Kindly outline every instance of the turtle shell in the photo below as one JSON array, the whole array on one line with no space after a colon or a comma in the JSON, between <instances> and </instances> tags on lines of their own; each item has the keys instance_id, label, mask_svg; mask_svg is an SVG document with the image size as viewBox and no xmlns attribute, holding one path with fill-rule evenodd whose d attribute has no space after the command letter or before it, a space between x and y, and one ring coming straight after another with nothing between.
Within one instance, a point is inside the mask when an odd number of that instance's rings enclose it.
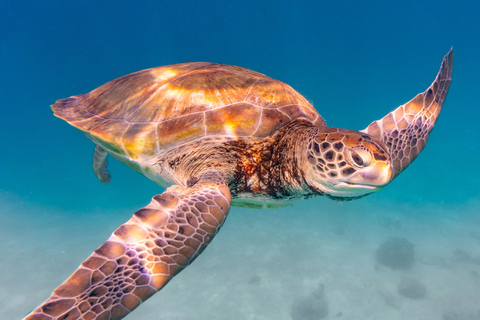
<instances>
[{"instance_id":1,"label":"turtle shell","mask_svg":"<svg viewBox=\"0 0 480 320\"><path fill-rule=\"evenodd\" d=\"M326 124L310 103L290 86L259 73L241 67L210 63L183 63L149 69L130 74L111 81L88 93L57 101L52 107L55 115L84 132L97 143L102 145L110 151L135 161L151 159L164 149L209 135L262 138L270 135L289 122L298 118L305 118L320 126Z\"/></svg>"}]
</instances>

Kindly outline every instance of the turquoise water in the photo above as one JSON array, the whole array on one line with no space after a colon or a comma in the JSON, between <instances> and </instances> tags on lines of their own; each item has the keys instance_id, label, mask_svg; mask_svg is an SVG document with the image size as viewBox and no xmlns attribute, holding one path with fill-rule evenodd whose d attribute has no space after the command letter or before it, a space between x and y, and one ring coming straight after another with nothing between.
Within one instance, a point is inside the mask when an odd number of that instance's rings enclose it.
<instances>
[{"instance_id":1,"label":"turquoise water","mask_svg":"<svg viewBox=\"0 0 480 320\"><path fill-rule=\"evenodd\" d=\"M479 178L480 134L478 128L479 113L477 92L480 85L480 5L474 1L455 6L449 2L365 2L354 4L331 0L315 4L307 1L263 3L256 1L226 2L142 2L116 1L71 3L63 1L34 2L2 1L0 5L0 76L2 150L0 168L0 319L19 319L43 301L116 228L163 189L123 165L110 160L111 182L107 187L98 182L91 169L93 145L83 134L52 115L49 105L62 98L86 92L118 76L149 67L189 61L211 61L243 66L286 82L311 101L330 126L360 130L426 89L434 79L444 55L454 46L453 80L444 108L425 150L416 161L388 187L363 199L345 204L319 198L298 203L291 207L268 211L233 208L223 229L205 253L161 291L126 319L301 319L291 313L296 300L309 295L324 283L330 319L465 319L480 312L480 215ZM381 243L392 236L405 237L415 245L415 264L410 271L393 270L377 265L373 255ZM397 284L404 275L423 281L428 295L417 301L398 294Z\"/></svg>"}]
</instances>

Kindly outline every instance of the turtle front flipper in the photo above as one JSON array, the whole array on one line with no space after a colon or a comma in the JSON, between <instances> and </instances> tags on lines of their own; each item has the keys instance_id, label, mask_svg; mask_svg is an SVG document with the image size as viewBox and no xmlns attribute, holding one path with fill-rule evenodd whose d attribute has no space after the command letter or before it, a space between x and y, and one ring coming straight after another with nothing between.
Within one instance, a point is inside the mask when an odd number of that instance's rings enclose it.
<instances>
[{"instance_id":1,"label":"turtle front flipper","mask_svg":"<svg viewBox=\"0 0 480 320\"><path fill-rule=\"evenodd\" d=\"M100 181L104 184L108 184L110 181L111 177L107 169L107 158L108 152L102 147L98 145L96 145L94 153L93 162L93 169L95 174Z\"/></svg>"},{"instance_id":2,"label":"turtle front flipper","mask_svg":"<svg viewBox=\"0 0 480 320\"><path fill-rule=\"evenodd\" d=\"M177 185L167 188L163 194L154 196L150 204L134 213L133 217L114 232L109 239L88 258L80 266L69 278L54 291L51 297L23 320L96 319L121 319L164 286L171 279L196 258L213 238L221 227L229 211L231 199L230 191L226 185L212 179L201 179L192 186L184 188Z\"/></svg>"},{"instance_id":3,"label":"turtle front flipper","mask_svg":"<svg viewBox=\"0 0 480 320\"><path fill-rule=\"evenodd\" d=\"M424 92L419 94L404 105L402 105L381 119L373 122L365 129L361 131L380 139L388 148L393 166L393 174L392 179L405 169L418 155L423 149L439 115L447 94L451 80L453 60L453 50L452 48L444 58L440 70L435 80L429 88Z\"/></svg>"}]
</instances>

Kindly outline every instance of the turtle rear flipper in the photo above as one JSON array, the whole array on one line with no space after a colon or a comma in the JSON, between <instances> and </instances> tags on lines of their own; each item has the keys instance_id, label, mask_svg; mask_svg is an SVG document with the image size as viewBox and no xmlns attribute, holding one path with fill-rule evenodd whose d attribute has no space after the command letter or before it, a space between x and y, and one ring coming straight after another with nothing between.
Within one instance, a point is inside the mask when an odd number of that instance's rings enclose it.
<instances>
[{"instance_id":1,"label":"turtle rear flipper","mask_svg":"<svg viewBox=\"0 0 480 320\"><path fill-rule=\"evenodd\" d=\"M55 290L50 298L24 319L29 320L88 319L121 319L164 286L171 279L196 258L213 238L221 227L229 211L231 199L228 186L211 179L202 179L193 186L185 188L177 185L167 188L163 194L154 196L150 204L134 213L133 217L114 232L109 239L88 258L80 266L68 279Z\"/></svg>"},{"instance_id":2,"label":"turtle rear flipper","mask_svg":"<svg viewBox=\"0 0 480 320\"><path fill-rule=\"evenodd\" d=\"M104 184L108 184L110 181L111 177L107 169L106 169L108 164L107 162L107 158L108 152L102 147L98 145L96 145L94 153L93 162L93 169L95 174L100 181Z\"/></svg>"},{"instance_id":3,"label":"turtle rear flipper","mask_svg":"<svg viewBox=\"0 0 480 320\"><path fill-rule=\"evenodd\" d=\"M389 151L393 167L393 174L392 179L405 169L418 155L423 149L439 115L448 91L451 80L453 61L453 50L452 48L444 58L440 70L435 80L429 88L424 92L419 94L404 105L402 105L381 119L373 122L365 129L361 131L373 136L385 143Z\"/></svg>"}]
</instances>

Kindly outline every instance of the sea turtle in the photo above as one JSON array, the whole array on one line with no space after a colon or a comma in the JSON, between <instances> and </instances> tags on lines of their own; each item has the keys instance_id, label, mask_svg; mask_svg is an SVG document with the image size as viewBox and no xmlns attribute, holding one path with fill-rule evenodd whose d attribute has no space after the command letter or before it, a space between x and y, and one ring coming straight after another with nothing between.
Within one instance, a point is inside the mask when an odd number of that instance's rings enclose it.
<instances>
[{"instance_id":1,"label":"sea turtle","mask_svg":"<svg viewBox=\"0 0 480 320\"><path fill-rule=\"evenodd\" d=\"M108 153L166 189L162 194L155 195L150 204L134 213L132 218L122 225L62 284L55 290L50 298L24 319L31 320L62 319L121 319L155 293L199 255L220 229L232 205L260 208L272 208L284 206L301 199L323 196L339 200L349 200L365 196L386 186L415 159L424 147L440 112L451 81L453 54L451 50L444 58L439 72L433 84L425 91L379 120L373 122L364 130L358 131L329 127L308 101L288 85L259 73L241 67L211 63L185 63L143 70L111 81L88 93L57 101L52 107L55 115L84 132L96 144L93 163L94 171L102 183L109 183L110 176L106 169Z\"/></svg>"}]
</instances>

